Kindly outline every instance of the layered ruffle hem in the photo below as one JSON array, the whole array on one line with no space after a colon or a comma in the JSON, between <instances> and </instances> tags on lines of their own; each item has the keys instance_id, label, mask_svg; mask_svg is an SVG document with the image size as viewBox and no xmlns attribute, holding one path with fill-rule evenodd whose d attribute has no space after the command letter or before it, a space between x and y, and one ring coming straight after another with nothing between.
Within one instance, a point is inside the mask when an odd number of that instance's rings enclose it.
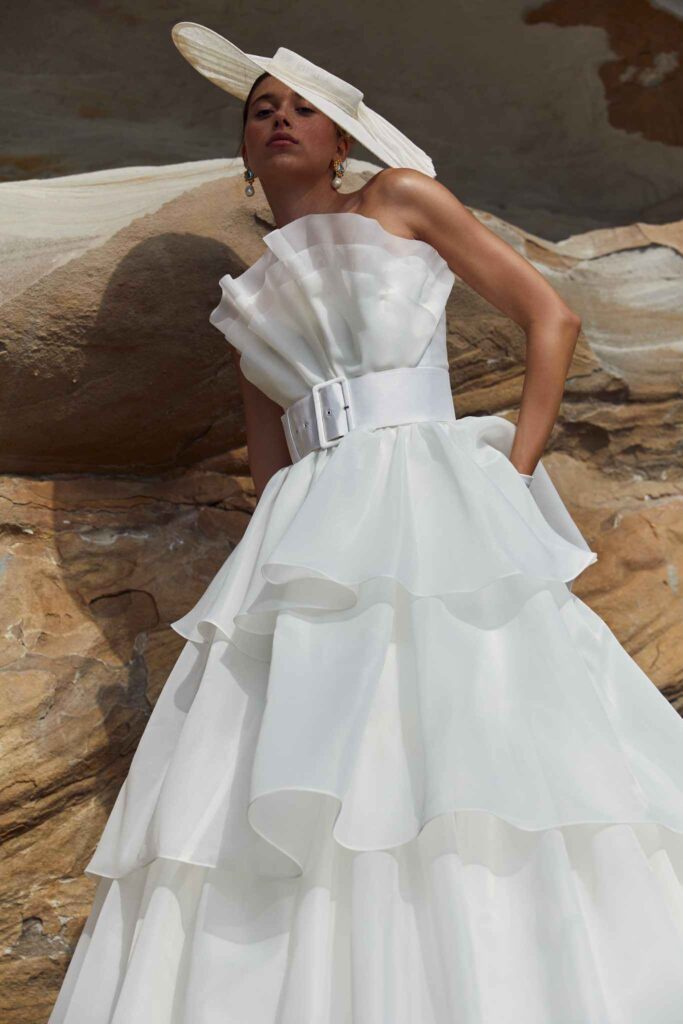
<instances>
[{"instance_id":1,"label":"layered ruffle hem","mask_svg":"<svg viewBox=\"0 0 683 1024\"><path fill-rule=\"evenodd\" d=\"M498 416L352 431L333 449L317 451L270 478L242 539L192 610L171 625L187 641L161 693L86 874L101 880L49 1024L535 1024L680 1024L683 1019L683 722L602 621L568 586L596 558L570 517L541 462L529 491L507 457L515 428Z\"/></svg>"}]
</instances>

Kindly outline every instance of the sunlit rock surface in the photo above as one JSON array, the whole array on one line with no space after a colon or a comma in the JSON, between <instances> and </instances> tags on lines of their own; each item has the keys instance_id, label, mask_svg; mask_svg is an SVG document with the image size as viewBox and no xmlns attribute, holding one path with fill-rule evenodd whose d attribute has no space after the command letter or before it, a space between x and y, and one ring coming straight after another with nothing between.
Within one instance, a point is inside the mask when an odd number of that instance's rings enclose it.
<instances>
[{"instance_id":1,"label":"sunlit rock surface","mask_svg":"<svg viewBox=\"0 0 683 1024\"><path fill-rule=\"evenodd\" d=\"M259 185L254 200L244 196L240 161L210 161L159 168L138 168L0 186L2 237L0 328L0 519L1 625L4 844L2 1021L11 1024L45 1021L92 897L93 883L81 874L106 819L147 719L183 641L167 625L192 605L243 533L255 501L248 470L241 403L228 344L208 322L223 272L240 273L264 251L261 235L275 226ZM583 331L569 375L562 410L543 461L600 561L579 578L573 592L593 606L675 707L683 708L682 370L683 224L637 224L549 242L475 209L481 221L525 254L582 317ZM513 323L457 280L448 307L451 376L457 416L494 412L515 419L523 383L524 335ZM378 168L352 161L344 189L356 189Z\"/></svg>"}]
</instances>

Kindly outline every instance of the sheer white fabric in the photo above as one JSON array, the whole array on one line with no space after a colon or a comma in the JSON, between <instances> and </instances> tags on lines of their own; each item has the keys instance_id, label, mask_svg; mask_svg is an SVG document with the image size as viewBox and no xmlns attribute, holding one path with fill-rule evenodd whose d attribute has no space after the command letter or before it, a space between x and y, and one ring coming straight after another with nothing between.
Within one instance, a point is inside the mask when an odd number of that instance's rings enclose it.
<instances>
[{"instance_id":1,"label":"sheer white fabric","mask_svg":"<svg viewBox=\"0 0 683 1024\"><path fill-rule=\"evenodd\" d=\"M532 475L517 473L508 458L515 428L500 416L352 431L334 448L313 452L271 477L242 539L192 608L171 626L187 641L164 686L86 873L99 880L96 896L49 1024L502 1024L678 1024L683 1020L683 729L680 718L599 617L567 586L597 558L572 520L541 461ZM355 214L308 216L266 236L267 254L238 279L226 278L212 321L241 352L244 373L280 404L295 401L319 378L424 362L447 367L444 308L454 277L435 249L388 234L378 223Z\"/></svg>"}]
</instances>

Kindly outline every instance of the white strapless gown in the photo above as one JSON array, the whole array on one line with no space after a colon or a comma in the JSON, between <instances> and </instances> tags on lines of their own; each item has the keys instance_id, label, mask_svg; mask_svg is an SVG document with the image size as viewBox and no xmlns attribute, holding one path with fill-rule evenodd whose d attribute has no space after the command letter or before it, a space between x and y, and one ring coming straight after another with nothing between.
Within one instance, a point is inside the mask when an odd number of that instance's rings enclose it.
<instances>
[{"instance_id":1,"label":"white strapless gown","mask_svg":"<svg viewBox=\"0 0 683 1024\"><path fill-rule=\"evenodd\" d=\"M541 462L529 491L508 458L515 427L499 416L468 416L453 422L422 422L348 433L337 446L314 452L271 477L242 538L194 607L171 627L187 640L160 695L86 873L99 879L96 896L48 1024L683 1024L683 721L598 616L571 591L571 582L598 557L584 541ZM244 375L284 408L330 376L425 364L447 367L444 306L456 278L440 255L426 243L399 238L365 215L311 214L265 236L267 252L238 279L222 278L223 298L210 319L241 352Z\"/></svg>"}]
</instances>

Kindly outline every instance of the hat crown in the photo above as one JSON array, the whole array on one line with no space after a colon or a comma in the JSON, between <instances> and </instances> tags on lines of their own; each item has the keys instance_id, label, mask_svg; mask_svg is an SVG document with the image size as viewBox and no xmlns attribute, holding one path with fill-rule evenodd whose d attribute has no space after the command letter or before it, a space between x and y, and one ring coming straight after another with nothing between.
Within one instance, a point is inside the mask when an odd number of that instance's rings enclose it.
<instances>
[{"instance_id":1,"label":"hat crown","mask_svg":"<svg viewBox=\"0 0 683 1024\"><path fill-rule=\"evenodd\" d=\"M277 77L277 69L281 68L290 80L318 94L323 98L334 104L351 116L355 116L363 99L363 93L349 83L313 63L290 49L280 46L272 59L270 73Z\"/></svg>"}]
</instances>

